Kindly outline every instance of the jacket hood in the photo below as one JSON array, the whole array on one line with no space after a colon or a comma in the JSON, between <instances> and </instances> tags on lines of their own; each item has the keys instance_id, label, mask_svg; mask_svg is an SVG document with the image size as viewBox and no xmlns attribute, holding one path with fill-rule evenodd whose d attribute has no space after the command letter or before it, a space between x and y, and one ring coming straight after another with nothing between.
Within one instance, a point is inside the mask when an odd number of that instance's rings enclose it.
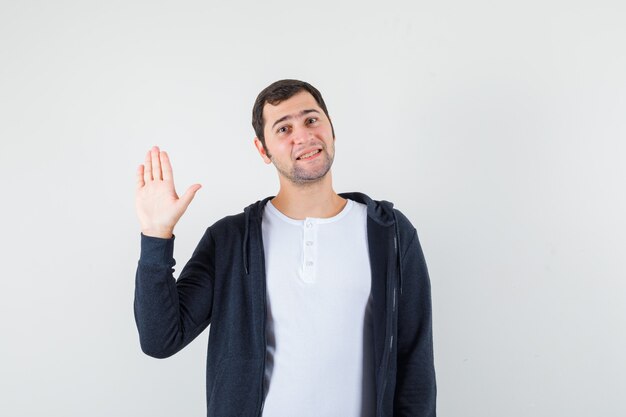
<instances>
[{"instance_id":1,"label":"jacket hood","mask_svg":"<svg viewBox=\"0 0 626 417\"><path fill-rule=\"evenodd\" d=\"M396 222L395 214L393 210L393 203L385 200L374 200L365 194L358 192L350 192L346 193L340 193L339 195L344 198L350 199L363 204L367 204L367 215L382 226L390 226Z\"/></svg>"},{"instance_id":2,"label":"jacket hood","mask_svg":"<svg viewBox=\"0 0 626 417\"><path fill-rule=\"evenodd\" d=\"M399 234L398 225L395 212L393 208L393 203L383 200L374 200L365 194L358 192L338 193L338 195L344 198L349 199L367 205L367 216L382 226L389 226L393 225L395 234L394 245L398 250ZM262 219L263 210L267 202L275 196L269 196L244 208L245 222L243 245L243 254L244 268L247 275L249 274L249 229L251 226L251 220L257 221L260 226ZM400 258L399 251L396 250L397 263L400 264ZM402 276L400 271L400 290L402 294Z\"/></svg>"},{"instance_id":3,"label":"jacket hood","mask_svg":"<svg viewBox=\"0 0 626 417\"><path fill-rule=\"evenodd\" d=\"M393 203L385 200L374 200L365 194L358 192L347 192L338 194L340 197L352 200L367 205L367 215L382 226L390 226L396 222L395 214L393 210ZM267 202L275 196L270 196L249 205L243 209L246 216L246 228L249 227L249 223L250 217L260 219L262 218L263 210Z\"/></svg>"}]
</instances>

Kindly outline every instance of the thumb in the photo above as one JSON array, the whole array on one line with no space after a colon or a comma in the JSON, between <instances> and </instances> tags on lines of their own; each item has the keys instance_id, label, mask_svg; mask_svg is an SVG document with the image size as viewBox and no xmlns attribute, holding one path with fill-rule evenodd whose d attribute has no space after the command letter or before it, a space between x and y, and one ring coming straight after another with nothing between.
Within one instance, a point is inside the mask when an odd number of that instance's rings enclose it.
<instances>
[{"instance_id":1,"label":"thumb","mask_svg":"<svg viewBox=\"0 0 626 417\"><path fill-rule=\"evenodd\" d=\"M201 188L201 184L194 184L188 188L184 194L180 197L180 201L183 203L184 207L187 207L191 202L195 196L196 192Z\"/></svg>"}]
</instances>

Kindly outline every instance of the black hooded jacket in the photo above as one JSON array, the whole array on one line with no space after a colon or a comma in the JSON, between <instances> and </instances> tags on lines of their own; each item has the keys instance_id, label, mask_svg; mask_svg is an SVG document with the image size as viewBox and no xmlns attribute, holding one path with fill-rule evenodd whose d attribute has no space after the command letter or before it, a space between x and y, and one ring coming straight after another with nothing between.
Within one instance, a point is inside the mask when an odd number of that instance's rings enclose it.
<instances>
[{"instance_id":1,"label":"black hooded jacket","mask_svg":"<svg viewBox=\"0 0 626 417\"><path fill-rule=\"evenodd\" d=\"M266 285L261 223L264 207L270 196L245 208L243 213L223 218L208 228L177 280L173 276L175 261L173 257L174 238L164 239L141 235L141 253L136 274L134 309L142 351L157 358L169 357L185 347L210 324L207 364L207 414L216 417L258 417L262 416L266 349L265 330L266 308ZM371 285L377 416L435 417L436 413L436 387L433 354L430 282L416 230L405 216L388 201L376 201L361 193L343 193L339 196L367 205L367 232L372 281Z\"/></svg>"}]
</instances>

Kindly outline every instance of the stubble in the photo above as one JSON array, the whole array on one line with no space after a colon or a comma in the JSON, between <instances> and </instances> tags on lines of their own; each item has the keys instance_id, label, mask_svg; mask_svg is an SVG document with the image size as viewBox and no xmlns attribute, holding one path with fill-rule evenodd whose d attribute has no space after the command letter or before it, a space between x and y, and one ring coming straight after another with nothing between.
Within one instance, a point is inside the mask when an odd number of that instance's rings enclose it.
<instances>
[{"instance_id":1,"label":"stubble","mask_svg":"<svg viewBox=\"0 0 626 417\"><path fill-rule=\"evenodd\" d=\"M331 167L334 159L334 151L332 155L327 151L326 146L322 145L323 147L319 158L323 159L317 168L305 167L306 163L301 164L297 161L292 165L290 169L284 166L278 161L273 156L269 155L270 159L279 173L288 180L297 185L302 185L311 184L319 181L327 174Z\"/></svg>"}]
</instances>

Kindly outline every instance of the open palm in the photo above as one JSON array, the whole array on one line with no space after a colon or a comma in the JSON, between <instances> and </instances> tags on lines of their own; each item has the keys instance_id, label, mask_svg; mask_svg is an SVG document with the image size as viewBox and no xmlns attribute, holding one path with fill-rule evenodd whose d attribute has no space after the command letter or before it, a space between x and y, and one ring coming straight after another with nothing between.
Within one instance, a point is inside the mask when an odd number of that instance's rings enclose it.
<instances>
[{"instance_id":1,"label":"open palm","mask_svg":"<svg viewBox=\"0 0 626 417\"><path fill-rule=\"evenodd\" d=\"M172 168L167 153L154 146L147 154L144 164L140 165L137 170L136 207L143 235L165 238L171 238L176 224L187 208L197 192L201 188L201 184L195 184L189 187L185 193L180 197L176 194L173 178Z\"/></svg>"}]
</instances>

